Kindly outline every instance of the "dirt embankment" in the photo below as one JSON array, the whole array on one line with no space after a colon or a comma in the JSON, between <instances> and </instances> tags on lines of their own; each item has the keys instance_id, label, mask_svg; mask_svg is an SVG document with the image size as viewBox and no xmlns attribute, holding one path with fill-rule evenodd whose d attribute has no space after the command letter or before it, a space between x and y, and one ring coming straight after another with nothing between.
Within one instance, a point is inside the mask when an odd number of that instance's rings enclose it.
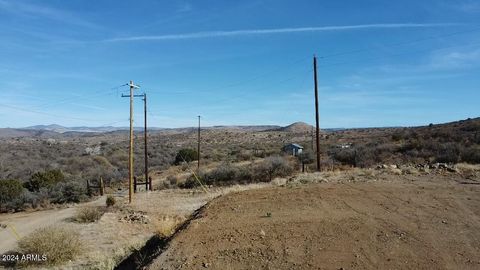
<instances>
[{"instance_id":1,"label":"dirt embankment","mask_svg":"<svg viewBox=\"0 0 480 270\"><path fill-rule=\"evenodd\" d=\"M327 183L306 185L295 187L281 187L247 191L227 195L216 200L207 206L198 219L194 220L170 242L169 247L150 265L149 269L359 269L480 269L480 185L464 185L444 179L440 181L347 183Z\"/></svg>"}]
</instances>

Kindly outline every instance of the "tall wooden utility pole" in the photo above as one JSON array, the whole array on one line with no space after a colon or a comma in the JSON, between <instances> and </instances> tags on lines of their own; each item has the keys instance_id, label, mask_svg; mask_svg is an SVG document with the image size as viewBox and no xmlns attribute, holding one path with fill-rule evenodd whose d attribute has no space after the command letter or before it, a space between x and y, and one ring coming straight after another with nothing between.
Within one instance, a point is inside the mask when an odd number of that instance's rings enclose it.
<instances>
[{"instance_id":1,"label":"tall wooden utility pole","mask_svg":"<svg viewBox=\"0 0 480 270\"><path fill-rule=\"evenodd\" d=\"M133 107L134 89L138 89L139 87L132 82L134 81L130 81L129 85L130 87L130 94L128 95L123 95L122 93L122 97L129 97L130 99L130 128L129 149L129 199L129 203L133 202L132 201L134 185L133 176L134 178L133 165L133 138L134 140L133 133Z\"/></svg>"},{"instance_id":2,"label":"tall wooden utility pole","mask_svg":"<svg viewBox=\"0 0 480 270\"><path fill-rule=\"evenodd\" d=\"M198 119L198 137L197 154L198 155L197 158L198 160L197 165L197 169L201 168L200 167L200 139L201 141L200 132L200 120L201 116L199 114Z\"/></svg>"},{"instance_id":3,"label":"tall wooden utility pole","mask_svg":"<svg viewBox=\"0 0 480 270\"><path fill-rule=\"evenodd\" d=\"M314 132L314 128L312 125L311 131L311 135L310 133L311 137L311 146L312 154L315 150L314 147L314 136L315 138Z\"/></svg>"},{"instance_id":4,"label":"tall wooden utility pole","mask_svg":"<svg viewBox=\"0 0 480 270\"><path fill-rule=\"evenodd\" d=\"M148 136L147 129L147 106L146 93L138 95L133 94L132 99L136 97L142 97L144 102L144 132L145 134L144 139L145 169L145 180L146 192L148 189L148 185L150 184L148 178L148 155L147 140ZM133 172L133 128L132 124L133 120L131 120L130 132L131 132L130 139L131 147L132 151L129 153L131 161L131 166L129 165L129 173L133 179L133 192L136 193L137 189L137 185L144 184L137 182ZM137 88L140 86L133 85L131 81L130 87ZM133 105L131 105L131 112L133 116ZM123 95L122 93L122 97L130 97L130 95ZM149 190L152 190L151 186ZM128 197L131 198L131 196Z\"/></svg>"},{"instance_id":5,"label":"tall wooden utility pole","mask_svg":"<svg viewBox=\"0 0 480 270\"><path fill-rule=\"evenodd\" d=\"M319 136L319 130L320 132L319 125L319 120L318 91L317 70L317 59L315 55L313 60L314 68L314 79L315 97L315 101L316 121L316 155L317 171L320 171L320 155Z\"/></svg>"},{"instance_id":6,"label":"tall wooden utility pole","mask_svg":"<svg viewBox=\"0 0 480 270\"><path fill-rule=\"evenodd\" d=\"M133 81L130 81L130 85L129 83L130 89L130 126L129 157L129 203L133 202L132 201L133 191L133 178L134 174L133 169L133 121L133 95L134 86Z\"/></svg>"},{"instance_id":7,"label":"tall wooden utility pole","mask_svg":"<svg viewBox=\"0 0 480 270\"><path fill-rule=\"evenodd\" d=\"M148 169L148 144L147 121L147 97L146 93L143 94L144 108L144 153L145 173L145 183L146 191L151 190L149 191L153 191L152 184L149 180ZM150 185L150 190L149 188Z\"/></svg>"}]
</instances>

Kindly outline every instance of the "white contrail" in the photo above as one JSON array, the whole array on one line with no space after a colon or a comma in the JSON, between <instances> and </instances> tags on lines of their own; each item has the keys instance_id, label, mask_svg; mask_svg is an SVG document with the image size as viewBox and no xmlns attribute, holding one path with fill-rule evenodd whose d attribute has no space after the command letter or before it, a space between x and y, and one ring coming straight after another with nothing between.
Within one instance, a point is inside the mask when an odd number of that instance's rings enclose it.
<instances>
[{"instance_id":1,"label":"white contrail","mask_svg":"<svg viewBox=\"0 0 480 270\"><path fill-rule=\"evenodd\" d=\"M275 34L284 33L310 32L333 31L382 28L419 28L440 27L460 25L456 23L397 23L393 24L364 24L356 25L334 26L311 27L289 28L265 29L236 30L230 31L214 31L190 33L178 34L154 35L123 37L115 38L104 40L106 42L142 41L157 41L170 40L193 39L239 36L250 35Z\"/></svg>"}]
</instances>

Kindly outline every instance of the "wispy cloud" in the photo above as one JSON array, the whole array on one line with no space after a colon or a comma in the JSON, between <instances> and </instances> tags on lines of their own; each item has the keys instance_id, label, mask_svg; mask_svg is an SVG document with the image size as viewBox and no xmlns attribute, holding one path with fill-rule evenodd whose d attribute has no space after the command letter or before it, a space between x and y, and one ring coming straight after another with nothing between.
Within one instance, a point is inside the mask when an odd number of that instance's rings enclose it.
<instances>
[{"instance_id":1,"label":"wispy cloud","mask_svg":"<svg viewBox=\"0 0 480 270\"><path fill-rule=\"evenodd\" d=\"M4 11L12 14L30 17L39 17L66 23L83 27L92 28L98 28L98 25L95 24L78 17L71 13L66 11L42 5L42 6L29 3L22 1L10 1L0 0L0 11Z\"/></svg>"},{"instance_id":2,"label":"wispy cloud","mask_svg":"<svg viewBox=\"0 0 480 270\"><path fill-rule=\"evenodd\" d=\"M104 40L106 42L117 42L140 41L160 41L171 40L194 39L240 36L253 35L280 34L289 33L314 32L341 31L368 29L383 29L406 28L421 28L442 27L460 25L457 23L396 23L392 24L364 24L354 25L332 26L309 27L287 28L261 29L238 30L228 31L215 31L199 32L178 34L156 35L133 36L127 37L121 37Z\"/></svg>"},{"instance_id":3,"label":"wispy cloud","mask_svg":"<svg viewBox=\"0 0 480 270\"><path fill-rule=\"evenodd\" d=\"M461 11L467 13L480 13L480 3L476 0L468 0L463 2L452 4L449 6L452 7L454 7L453 8Z\"/></svg>"},{"instance_id":4,"label":"wispy cloud","mask_svg":"<svg viewBox=\"0 0 480 270\"><path fill-rule=\"evenodd\" d=\"M462 50L464 51L456 50L445 53L436 53L431 56L430 63L430 67L437 69L453 69L470 67L477 66L480 60L480 49L474 49L470 50Z\"/></svg>"}]
</instances>

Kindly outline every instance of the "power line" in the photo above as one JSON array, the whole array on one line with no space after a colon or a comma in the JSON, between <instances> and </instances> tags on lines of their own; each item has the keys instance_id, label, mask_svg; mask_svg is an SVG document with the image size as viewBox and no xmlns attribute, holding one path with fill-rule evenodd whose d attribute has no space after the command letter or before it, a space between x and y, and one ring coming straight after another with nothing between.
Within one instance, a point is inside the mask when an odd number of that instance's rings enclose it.
<instances>
[{"instance_id":1,"label":"power line","mask_svg":"<svg viewBox=\"0 0 480 270\"><path fill-rule=\"evenodd\" d=\"M205 90L207 91L202 94L204 94L210 92L214 92L219 90L223 90L243 85L260 79L276 73L277 71L281 69L286 65L290 67L296 64L303 62L305 62L311 58L307 57L302 57L292 61L291 61L282 66L278 66L268 71L258 75L256 75L252 77L229 84L227 84L221 87L217 87ZM196 91L194 92L198 93L200 92ZM151 90L154 91L156 90Z\"/></svg>"},{"instance_id":2,"label":"power line","mask_svg":"<svg viewBox=\"0 0 480 270\"><path fill-rule=\"evenodd\" d=\"M33 110L20 107L6 104L0 103L1 106L9 108L20 111L28 112L31 113L40 114L57 118L68 120L78 120L88 122L96 122L99 120L97 119L90 119L74 117L65 116L61 116L57 114L53 114L41 111Z\"/></svg>"},{"instance_id":3,"label":"power line","mask_svg":"<svg viewBox=\"0 0 480 270\"><path fill-rule=\"evenodd\" d=\"M398 56L411 55L424 52L427 51L435 52L453 48L464 47L480 45L480 43L474 43L472 44L458 45L450 46L434 49L435 50L429 49L418 50L411 52L407 52L392 54L376 57L364 59L361 59L353 61L349 61L333 63L326 64L322 65L318 65L318 67L328 67L342 65L356 63L360 62L363 63L367 61L381 60L384 59L389 58L393 56Z\"/></svg>"},{"instance_id":4,"label":"power line","mask_svg":"<svg viewBox=\"0 0 480 270\"><path fill-rule=\"evenodd\" d=\"M57 101L46 103L35 106L32 107L36 108L43 108L50 107L50 106L69 103L71 101L76 101L80 99L87 99L94 98L105 95L113 94L118 91L121 87L127 86L129 84L124 84L110 89L109 88L108 92L100 92L105 90L96 91L96 94L73 97L71 97L65 98Z\"/></svg>"},{"instance_id":5,"label":"power line","mask_svg":"<svg viewBox=\"0 0 480 270\"><path fill-rule=\"evenodd\" d=\"M438 35L429 37L421 38L403 42L387 44L383 44L383 46L394 47L413 44L425 41L430 40L441 38L454 36L463 34L468 33L475 32L480 30L480 28L475 28L470 30L454 32L442 35ZM373 47L369 48L357 49L353 50L335 53L330 54L317 57L317 58L322 59L330 58L333 57L360 53L368 51L374 51L378 48L374 48Z\"/></svg>"},{"instance_id":6,"label":"power line","mask_svg":"<svg viewBox=\"0 0 480 270\"><path fill-rule=\"evenodd\" d=\"M275 85L282 84L293 80L299 77L313 73L313 69L309 67L307 70L304 69L300 72L296 74L273 83ZM245 98L251 96L251 93L246 92L243 94L239 94L223 98L217 98L211 99L212 102L221 103L223 103L227 101L231 101L240 98ZM262 92L271 88L260 87L262 88L256 88L250 91L251 92ZM192 107L186 105L184 106L175 106L176 109L180 109L188 108ZM154 117L155 117L154 113L150 112Z\"/></svg>"}]
</instances>

